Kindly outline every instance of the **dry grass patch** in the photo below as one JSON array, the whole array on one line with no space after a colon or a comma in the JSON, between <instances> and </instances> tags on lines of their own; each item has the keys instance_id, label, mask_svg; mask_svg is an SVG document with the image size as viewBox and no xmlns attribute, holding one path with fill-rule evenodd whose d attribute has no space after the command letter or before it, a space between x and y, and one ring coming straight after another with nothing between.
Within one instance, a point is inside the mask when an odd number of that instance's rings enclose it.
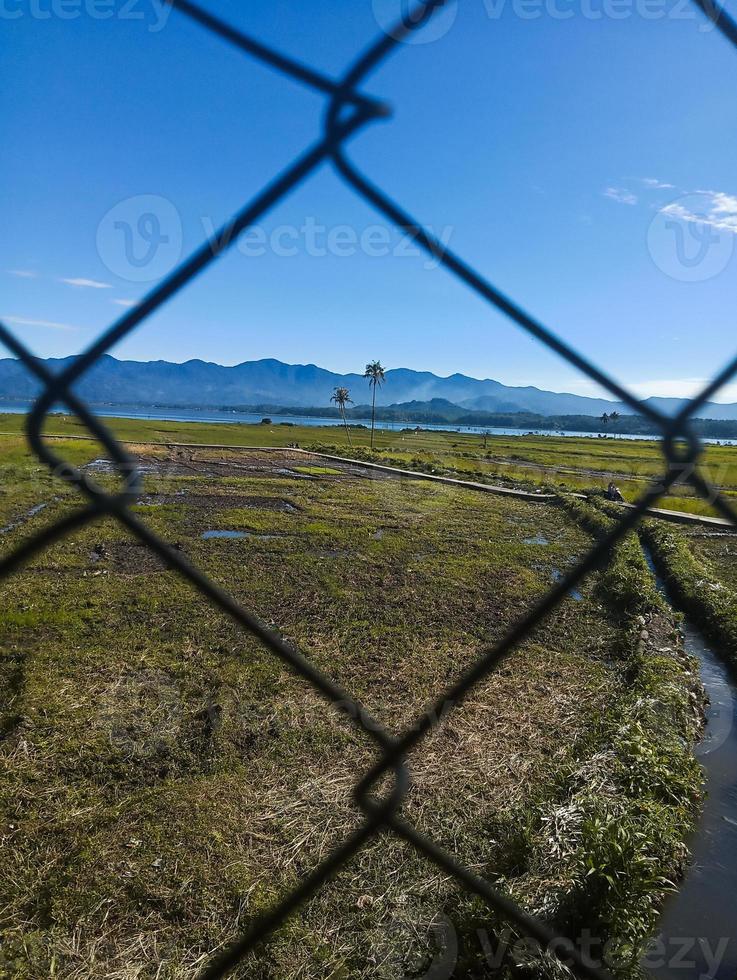
<instances>
[{"instance_id":1,"label":"dry grass patch","mask_svg":"<svg viewBox=\"0 0 737 980\"><path fill-rule=\"evenodd\" d=\"M54 547L0 590L0 617L6 627L0 661L15 690L3 706L5 738L0 741L0 930L4 940L0 973L15 978L193 978L206 958L318 864L362 819L352 801L352 788L374 759L374 744L113 523L105 520ZM343 474L294 475L294 454L147 451L145 493L140 502L143 519L349 690L392 732L400 733L550 587L552 576L581 555L591 542L561 510L421 483ZM406 817L480 873L497 880L529 907L567 925L582 917L580 851L591 821L590 795L606 785L618 816L637 826L635 806L610 768L621 755L617 740L631 680L621 668L630 628L603 606L594 580L579 599L567 598L523 646L444 718L441 726L412 756L413 788L406 804ZM385 834L365 847L350 865L241 969L239 976L267 980L380 977L393 980L422 971L433 948L431 923L448 914L462 935L477 916L491 929L499 924L401 841ZM201 540L214 518L235 530L256 530L267 538ZM462 954L477 969L484 950L471 942Z\"/></svg>"}]
</instances>

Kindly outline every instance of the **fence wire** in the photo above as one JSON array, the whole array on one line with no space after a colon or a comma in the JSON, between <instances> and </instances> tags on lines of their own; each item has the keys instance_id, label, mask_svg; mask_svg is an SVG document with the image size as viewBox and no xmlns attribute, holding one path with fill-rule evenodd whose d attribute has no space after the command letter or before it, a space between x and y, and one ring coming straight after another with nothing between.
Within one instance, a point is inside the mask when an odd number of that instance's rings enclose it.
<instances>
[{"instance_id":1,"label":"fence wire","mask_svg":"<svg viewBox=\"0 0 737 980\"><path fill-rule=\"evenodd\" d=\"M89 503L26 540L0 562L0 579L7 577L44 548L103 516L113 517L206 597L309 683L377 745L379 760L355 787L354 798L364 814L364 822L295 889L259 918L230 946L211 959L201 974L201 980L217 980L230 972L371 840L387 830L400 836L520 931L567 964L577 976L597 980L611 980L607 971L580 951L570 938L560 935L458 862L454 856L402 818L401 808L411 784L406 755L526 638L583 578L606 561L613 547L676 482L687 482L737 528L737 512L696 468L704 446L688 425L698 409L737 374L737 355L672 418L639 399L503 293L435 237L357 169L345 153L348 140L368 124L391 114L390 106L359 91L359 86L413 32L421 29L449 0L421 1L361 54L338 81L261 43L188 0L166 0L174 9L256 60L328 97L321 137L238 211L221 229L108 329L61 374L54 374L0 321L0 340L42 384L42 390L26 420L26 433L30 447L52 472L76 487ZM599 541L575 567L495 645L482 649L473 665L399 739L386 731L358 701L175 549L169 546L129 509L142 491L142 474L125 448L71 388L102 357L234 244L239 234L261 218L321 165L329 162L354 191L401 230L407 232L440 265L524 330L602 387L660 428L664 470L610 534ZM42 438L42 427L50 408L63 403L105 447L121 479L119 492L109 494L88 475L57 456ZM727 40L737 48L737 22L710 0L693 0ZM391 790L379 799L372 792L386 775L393 779Z\"/></svg>"}]
</instances>

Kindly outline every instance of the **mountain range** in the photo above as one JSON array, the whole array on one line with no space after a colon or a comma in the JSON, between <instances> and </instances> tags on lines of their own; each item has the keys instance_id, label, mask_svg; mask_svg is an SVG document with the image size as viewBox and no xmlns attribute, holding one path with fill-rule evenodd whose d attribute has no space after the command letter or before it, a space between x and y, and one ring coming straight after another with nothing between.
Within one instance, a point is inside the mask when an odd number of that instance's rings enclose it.
<instances>
[{"instance_id":1,"label":"mountain range","mask_svg":"<svg viewBox=\"0 0 737 980\"><path fill-rule=\"evenodd\" d=\"M370 401L367 380L360 374L338 374L314 365L290 365L274 359L251 360L231 367L198 360L176 363L161 360L148 362L126 361L105 354L80 380L74 389L89 403L106 405L226 408L271 405L294 409L329 405L335 386L349 387L355 405ZM563 415L599 416L616 411L624 415L635 414L630 407L607 399L547 391L533 387L511 387L491 379L477 379L457 373L443 378L432 373L401 368L386 370L386 384L377 390L377 405L444 400L466 410L502 413L535 413L542 416ZM0 402L25 401L37 396L40 385L18 360L0 358ZM737 420L737 403L726 404L708 403L698 413L703 418ZM667 414L674 414L684 402L683 398L647 398L647 403ZM42 361L54 374L74 362L74 357Z\"/></svg>"}]
</instances>

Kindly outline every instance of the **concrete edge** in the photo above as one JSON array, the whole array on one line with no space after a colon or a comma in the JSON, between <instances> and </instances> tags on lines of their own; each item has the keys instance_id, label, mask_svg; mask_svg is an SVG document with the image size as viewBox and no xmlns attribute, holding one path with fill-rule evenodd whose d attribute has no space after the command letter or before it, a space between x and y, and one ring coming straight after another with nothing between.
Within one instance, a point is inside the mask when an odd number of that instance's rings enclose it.
<instances>
[{"instance_id":1,"label":"concrete edge","mask_svg":"<svg viewBox=\"0 0 737 980\"><path fill-rule=\"evenodd\" d=\"M346 463L350 465L387 472L411 479L418 479L504 496L535 502L557 503L558 498L557 494L546 494L520 490L470 481L465 481L454 478L424 473L417 471L401 469L396 467L308 450L291 450L302 452L308 455L336 462Z\"/></svg>"},{"instance_id":2,"label":"concrete edge","mask_svg":"<svg viewBox=\"0 0 737 980\"><path fill-rule=\"evenodd\" d=\"M646 516L658 518L674 523L690 525L694 524L731 529L737 533L737 529L734 524L725 518L711 517L693 514L686 512L672 511L660 508L648 508L645 512ZM622 508L635 509L635 504L621 503L617 505Z\"/></svg>"}]
</instances>

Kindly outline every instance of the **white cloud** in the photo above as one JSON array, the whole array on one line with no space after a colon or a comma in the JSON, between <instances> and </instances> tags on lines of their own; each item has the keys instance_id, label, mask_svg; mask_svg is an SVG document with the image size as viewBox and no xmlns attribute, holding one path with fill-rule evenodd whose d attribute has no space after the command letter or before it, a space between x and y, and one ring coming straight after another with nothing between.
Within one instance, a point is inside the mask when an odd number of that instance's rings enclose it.
<instances>
[{"instance_id":1,"label":"white cloud","mask_svg":"<svg viewBox=\"0 0 737 980\"><path fill-rule=\"evenodd\" d=\"M718 231L725 231L737 235L737 197L720 191L698 191L688 195L680 201L674 201L661 209L661 213L681 220L685 222L704 224Z\"/></svg>"},{"instance_id":2,"label":"white cloud","mask_svg":"<svg viewBox=\"0 0 737 980\"><path fill-rule=\"evenodd\" d=\"M630 205L635 205L639 202L637 196L630 191L624 188L608 187L602 192L604 196L623 204Z\"/></svg>"},{"instance_id":3,"label":"white cloud","mask_svg":"<svg viewBox=\"0 0 737 980\"><path fill-rule=\"evenodd\" d=\"M38 327L63 330L76 330L81 328L76 326L50 321L30 319L26 318L9 315L0 315L0 319L15 325L22 326Z\"/></svg>"},{"instance_id":4,"label":"white cloud","mask_svg":"<svg viewBox=\"0 0 737 980\"><path fill-rule=\"evenodd\" d=\"M8 274L16 277L23 278L33 279L38 277L38 273L34 271L30 270L18 269L12 269L10 270L6 270Z\"/></svg>"},{"instance_id":5,"label":"white cloud","mask_svg":"<svg viewBox=\"0 0 737 980\"><path fill-rule=\"evenodd\" d=\"M112 303L126 308L130 308L136 305L136 301L128 299L117 298L111 300Z\"/></svg>"},{"instance_id":6,"label":"white cloud","mask_svg":"<svg viewBox=\"0 0 737 980\"><path fill-rule=\"evenodd\" d=\"M653 189L667 189L669 190L676 189L675 185L652 178L639 178L640 182L646 186Z\"/></svg>"},{"instance_id":7,"label":"white cloud","mask_svg":"<svg viewBox=\"0 0 737 980\"><path fill-rule=\"evenodd\" d=\"M80 288L84 288L103 289L112 288L109 284L90 279L82 278L60 278L59 281L72 286Z\"/></svg>"}]
</instances>

